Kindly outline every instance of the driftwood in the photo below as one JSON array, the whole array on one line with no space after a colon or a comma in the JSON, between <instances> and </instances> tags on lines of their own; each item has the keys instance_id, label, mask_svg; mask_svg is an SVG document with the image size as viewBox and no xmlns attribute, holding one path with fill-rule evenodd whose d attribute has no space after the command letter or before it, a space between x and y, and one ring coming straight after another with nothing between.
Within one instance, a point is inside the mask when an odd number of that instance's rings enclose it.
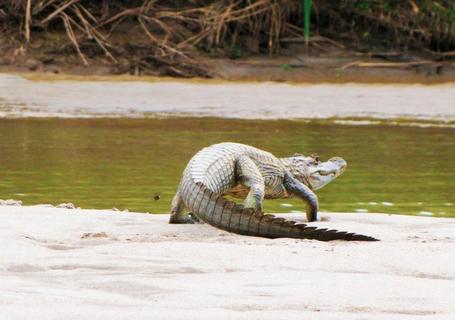
<instances>
[{"instance_id":1,"label":"driftwood","mask_svg":"<svg viewBox=\"0 0 455 320\"><path fill-rule=\"evenodd\" d=\"M31 15L31 0L27 0L25 12L25 37L27 42L31 41L30 40L30 33Z\"/></svg>"},{"instance_id":2,"label":"driftwood","mask_svg":"<svg viewBox=\"0 0 455 320\"><path fill-rule=\"evenodd\" d=\"M442 65L442 63L433 61L426 60L409 62L368 62L358 60L360 61L354 61L346 64L339 68L339 70L345 70L354 67L361 67L392 68L402 68L422 66L427 65L431 65L436 67Z\"/></svg>"},{"instance_id":3,"label":"driftwood","mask_svg":"<svg viewBox=\"0 0 455 320\"><path fill-rule=\"evenodd\" d=\"M327 37L319 36L313 36L308 39L309 42L313 42L317 43L318 42L326 42L331 44L337 47L344 49L346 48L344 45L334 40ZM280 39L280 42L285 43L305 43L305 38L303 37L284 37Z\"/></svg>"}]
</instances>

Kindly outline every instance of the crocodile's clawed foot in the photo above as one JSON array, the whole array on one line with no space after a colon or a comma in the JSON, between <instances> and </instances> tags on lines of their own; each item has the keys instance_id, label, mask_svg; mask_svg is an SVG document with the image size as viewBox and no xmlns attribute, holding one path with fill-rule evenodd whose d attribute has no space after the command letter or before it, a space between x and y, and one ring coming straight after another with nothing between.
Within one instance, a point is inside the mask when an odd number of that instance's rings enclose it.
<instances>
[{"instance_id":1,"label":"crocodile's clawed foot","mask_svg":"<svg viewBox=\"0 0 455 320\"><path fill-rule=\"evenodd\" d=\"M197 216L190 212L189 214L189 218L194 222L191 223L196 223L200 224L204 223L204 222L200 220Z\"/></svg>"},{"instance_id":2,"label":"crocodile's clawed foot","mask_svg":"<svg viewBox=\"0 0 455 320\"><path fill-rule=\"evenodd\" d=\"M181 215L171 215L169 222L171 224L191 224L202 223L193 213L189 213L189 214L183 216Z\"/></svg>"},{"instance_id":3,"label":"crocodile's clawed foot","mask_svg":"<svg viewBox=\"0 0 455 320\"><path fill-rule=\"evenodd\" d=\"M188 217L184 218L177 217L179 218L175 218L171 216L170 220L169 221L170 224L194 224L195 222L192 218Z\"/></svg>"}]
</instances>

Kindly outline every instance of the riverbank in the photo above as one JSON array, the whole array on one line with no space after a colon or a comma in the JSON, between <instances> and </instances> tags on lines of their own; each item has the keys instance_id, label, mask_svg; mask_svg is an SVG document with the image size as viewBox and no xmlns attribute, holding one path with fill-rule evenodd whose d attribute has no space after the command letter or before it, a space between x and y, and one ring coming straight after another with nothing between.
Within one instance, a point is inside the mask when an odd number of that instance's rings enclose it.
<instances>
[{"instance_id":1,"label":"riverbank","mask_svg":"<svg viewBox=\"0 0 455 320\"><path fill-rule=\"evenodd\" d=\"M349 2L341 4L323 0L317 1L286 1L280 4L268 1L255 3L218 0L201 3L146 3L142 1L115 1L99 3L87 2L49 3L44 0L24 3L11 0L0 3L0 20L3 31L0 35L0 64L27 68L31 70L47 69L56 72L66 69L84 69L91 74L103 69L109 74L127 74L184 77L226 78L224 74L208 61L221 59L238 61L250 58L283 58L289 60L278 67L286 70L286 80L295 68L305 68L304 78L320 71L319 64L301 57L347 59L355 60L342 63L338 68L341 74L349 68L406 69L429 76L434 75L445 78L451 67L453 80L454 35L453 24L453 8L448 0L434 3L417 3L413 1L398 5L394 1L375 3L361 3ZM265 77L276 77L276 71L265 70ZM298 63L290 62L296 56ZM271 67L269 60L264 69ZM232 74L235 78L241 71Z\"/></svg>"},{"instance_id":2,"label":"riverbank","mask_svg":"<svg viewBox=\"0 0 455 320\"><path fill-rule=\"evenodd\" d=\"M195 116L252 119L337 119L343 121L371 119L400 120L416 120L450 124L455 123L455 110L451 102L455 100L455 84L451 83L427 86L423 85L390 85L384 84L366 85L350 83L341 85L324 83L312 85L305 84L236 82L179 81L157 78L150 78L145 81L131 81L120 78L91 77L89 81L71 77L54 76L25 78L17 75L0 74L0 117L124 117L141 118L161 116Z\"/></svg>"},{"instance_id":3,"label":"riverbank","mask_svg":"<svg viewBox=\"0 0 455 320\"><path fill-rule=\"evenodd\" d=\"M360 84L442 84L455 82L455 63L450 61L430 61L423 57L416 56L405 61L392 61L367 54L345 52L332 54L311 55L301 54L272 56L268 55L251 56L237 59L198 57L199 63L213 74L211 79L201 78L164 77L157 73L145 73L138 69L106 64L101 61L95 61L89 66L85 66L78 63L57 62L51 63L43 63L43 57L24 57L12 59L6 54L4 58L0 58L0 73L20 74L33 79L63 79L67 78L78 79L127 79L131 81L145 81L149 79L166 78L176 81L206 81L210 83L223 81L276 82L284 82L298 84L316 84L320 83L343 84L354 82Z\"/></svg>"},{"instance_id":4,"label":"riverbank","mask_svg":"<svg viewBox=\"0 0 455 320\"><path fill-rule=\"evenodd\" d=\"M454 236L455 220L380 214L321 214L330 220L314 224L321 227L358 232L381 238L380 242L368 243L339 241L327 243L309 240L276 239L272 240L230 234L206 225L167 225L168 215L152 215L98 210L60 209L42 206L0 206L0 317L6 319L23 319L36 312L39 305L39 319L77 319L94 316L113 319L163 317L170 319L210 319L215 316L220 319L275 319L279 318L298 319L305 317L321 319L421 319L448 319L454 317L455 271ZM293 219L303 221L303 215L292 215Z\"/></svg>"}]
</instances>

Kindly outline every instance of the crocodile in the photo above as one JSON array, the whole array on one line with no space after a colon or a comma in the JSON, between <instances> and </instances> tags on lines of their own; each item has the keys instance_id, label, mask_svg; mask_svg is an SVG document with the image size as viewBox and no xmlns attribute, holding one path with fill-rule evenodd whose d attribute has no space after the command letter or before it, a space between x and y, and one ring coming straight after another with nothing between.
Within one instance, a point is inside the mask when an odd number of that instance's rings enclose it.
<instances>
[{"instance_id":1,"label":"crocodile","mask_svg":"<svg viewBox=\"0 0 455 320\"><path fill-rule=\"evenodd\" d=\"M204 148L191 158L183 173L178 189L172 201L170 223L195 223L201 221L223 230L237 234L270 238L288 238L311 239L323 241L339 240L362 241L377 241L377 239L365 235L334 230L323 229L263 213L263 199L273 199L295 197L302 199L307 205L306 215L309 222L317 220L318 206L318 198L313 191L321 188L343 173L348 164L339 156L322 163L317 155L306 156L296 153L292 157L278 158L270 153L254 147L238 143L224 142ZM244 198L243 206L229 200L224 196L230 196Z\"/></svg>"}]
</instances>

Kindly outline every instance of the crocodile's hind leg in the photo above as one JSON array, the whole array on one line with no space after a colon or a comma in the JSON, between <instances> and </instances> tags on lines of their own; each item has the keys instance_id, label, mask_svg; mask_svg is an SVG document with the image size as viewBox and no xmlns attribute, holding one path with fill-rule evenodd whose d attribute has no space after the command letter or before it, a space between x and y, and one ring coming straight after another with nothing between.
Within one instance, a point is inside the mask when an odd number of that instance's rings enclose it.
<instances>
[{"instance_id":1,"label":"crocodile's hind leg","mask_svg":"<svg viewBox=\"0 0 455 320\"><path fill-rule=\"evenodd\" d=\"M185 210L185 205L182 198L180 194L180 190L178 190L174 197L172 201L172 207L170 215L169 223L174 224L190 224L199 223L199 219L195 217L192 213L183 211Z\"/></svg>"},{"instance_id":2,"label":"crocodile's hind leg","mask_svg":"<svg viewBox=\"0 0 455 320\"><path fill-rule=\"evenodd\" d=\"M238 181L246 187L249 188L249 192L244 201L244 206L247 208L253 208L257 210L262 212L262 207L264 196L264 188L265 190L264 180L258 168L254 162L248 156L242 156L237 159L236 166L236 173Z\"/></svg>"}]
</instances>

